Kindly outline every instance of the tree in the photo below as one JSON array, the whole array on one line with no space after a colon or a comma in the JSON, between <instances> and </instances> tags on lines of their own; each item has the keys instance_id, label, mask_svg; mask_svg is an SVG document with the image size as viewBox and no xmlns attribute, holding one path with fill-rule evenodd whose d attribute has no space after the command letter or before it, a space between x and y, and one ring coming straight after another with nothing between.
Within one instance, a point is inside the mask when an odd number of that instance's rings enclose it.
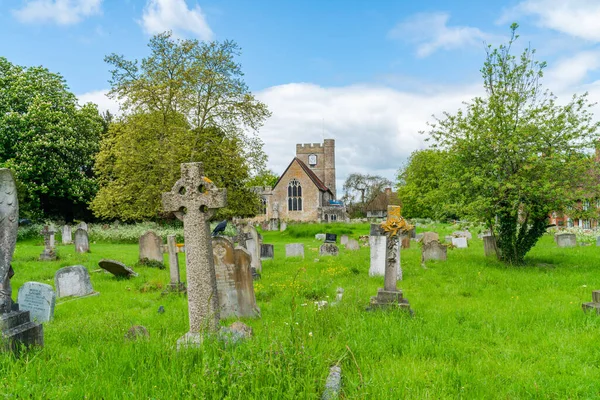
<instances>
[{"instance_id":1,"label":"tree","mask_svg":"<svg viewBox=\"0 0 600 400\"><path fill-rule=\"evenodd\" d=\"M598 123L593 122L587 95L574 96L567 105L560 105L550 91L543 91L540 83L546 63L534 60L535 49L526 48L519 58L511 54L512 45L519 38L516 34L517 25L513 23L509 43L493 49L489 45L482 73L486 95L474 99L454 115L446 113L432 125L430 133L437 147L447 151L449 156L445 170L449 177L444 187L463 212L485 223L496 238L499 259L509 263L522 264L526 254L545 232L549 213L562 210L566 206L594 191L598 183L598 167L589 152L598 140Z\"/></svg>"},{"instance_id":2,"label":"tree","mask_svg":"<svg viewBox=\"0 0 600 400\"><path fill-rule=\"evenodd\" d=\"M397 182L398 196L402 203L402 213L405 217L412 218L418 217L423 218L429 218L438 220L455 215L445 191L444 187L447 152L432 149L413 151L406 165L398 171Z\"/></svg>"},{"instance_id":3,"label":"tree","mask_svg":"<svg viewBox=\"0 0 600 400\"><path fill-rule=\"evenodd\" d=\"M74 94L70 92L63 78L42 67L23 67L12 64L5 58L0 57L0 161L4 167L12 168L19 183L21 201L20 208L22 214L32 217L61 217L69 220L87 215L87 205L97 191L97 185L92 171L95 154L98 150L100 135L102 131L102 120L95 105L89 104L80 107Z\"/></svg>"},{"instance_id":4,"label":"tree","mask_svg":"<svg viewBox=\"0 0 600 400\"><path fill-rule=\"evenodd\" d=\"M228 189L228 207L219 211L218 216L249 216L256 212L258 199L246 186L251 172L262 172L266 158L262 148L262 143L255 133L270 114L265 105L254 98L243 81L241 67L235 60L240 48L232 41L204 43L193 40L173 40L169 32L152 37L149 45L151 54L139 63L114 54L106 57L106 61L113 66L110 96L121 101L123 116L111 125L102 141L102 149L98 156L98 172L101 188L92 205L94 212L100 217L137 220L161 216L160 194L170 189L179 176L180 162L204 162L205 173L217 184Z\"/></svg>"},{"instance_id":5,"label":"tree","mask_svg":"<svg viewBox=\"0 0 600 400\"><path fill-rule=\"evenodd\" d=\"M273 188L276 184L279 178L279 176L269 169L261 171L252 177L248 183L248 187L266 187Z\"/></svg>"},{"instance_id":6,"label":"tree","mask_svg":"<svg viewBox=\"0 0 600 400\"><path fill-rule=\"evenodd\" d=\"M388 179L380 176L374 175L356 173L352 173L347 178L343 186L344 195L342 199L347 206L351 209L350 212L357 208L364 213L364 206L372 200L387 187L392 187L392 182Z\"/></svg>"}]
</instances>

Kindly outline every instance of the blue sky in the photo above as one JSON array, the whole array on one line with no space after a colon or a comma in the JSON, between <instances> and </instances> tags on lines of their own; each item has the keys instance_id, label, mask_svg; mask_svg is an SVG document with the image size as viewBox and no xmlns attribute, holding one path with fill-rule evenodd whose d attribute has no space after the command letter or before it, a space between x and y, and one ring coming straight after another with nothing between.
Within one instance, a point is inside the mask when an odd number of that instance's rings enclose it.
<instances>
[{"instance_id":1,"label":"blue sky","mask_svg":"<svg viewBox=\"0 0 600 400\"><path fill-rule=\"evenodd\" d=\"M102 108L115 110L117 106L104 96L108 88L109 68L103 61L105 55L115 52L132 59L147 56L147 41L152 34L171 29L179 37L213 40L234 39L242 48L241 63L251 90L271 108L273 116L258 133L264 141L271 168L280 173L293 156L296 142L317 142L328 136L337 140L338 188L350 172L374 173L392 178L411 152L425 146L420 130L426 130L432 114L440 115L444 111L454 112L462 102L482 93L479 70L485 57L484 42L495 45L507 40L510 22L520 23L521 47L529 43L538 50L538 58L549 63L544 84L562 99L578 92L589 91L592 99L600 99L599 67L600 63L600 0L418 1L379 1L335 0L327 1L169 0L0 0L0 55L19 65L42 65L63 75L71 89L82 101L93 101Z\"/></svg>"}]
</instances>

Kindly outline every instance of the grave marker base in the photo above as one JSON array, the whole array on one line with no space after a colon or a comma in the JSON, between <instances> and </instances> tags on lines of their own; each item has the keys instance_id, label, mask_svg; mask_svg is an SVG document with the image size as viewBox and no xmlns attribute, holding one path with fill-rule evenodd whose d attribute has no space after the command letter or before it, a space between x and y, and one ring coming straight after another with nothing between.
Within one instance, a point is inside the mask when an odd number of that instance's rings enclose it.
<instances>
[{"instance_id":1,"label":"grave marker base","mask_svg":"<svg viewBox=\"0 0 600 400\"><path fill-rule=\"evenodd\" d=\"M15 311L0 315L0 330L1 334L0 345L0 351L5 352L12 352L17 355L23 348L28 348L34 346L38 346L43 347L44 343L43 336L43 328L42 324L30 322L30 315L29 311Z\"/></svg>"},{"instance_id":2,"label":"grave marker base","mask_svg":"<svg viewBox=\"0 0 600 400\"><path fill-rule=\"evenodd\" d=\"M401 290L389 291L379 287L377 296L371 297L370 301L370 305L369 309L390 309L395 308L404 310L408 311L412 314L412 310L410 309L410 305L407 299L403 298L403 293Z\"/></svg>"}]
</instances>

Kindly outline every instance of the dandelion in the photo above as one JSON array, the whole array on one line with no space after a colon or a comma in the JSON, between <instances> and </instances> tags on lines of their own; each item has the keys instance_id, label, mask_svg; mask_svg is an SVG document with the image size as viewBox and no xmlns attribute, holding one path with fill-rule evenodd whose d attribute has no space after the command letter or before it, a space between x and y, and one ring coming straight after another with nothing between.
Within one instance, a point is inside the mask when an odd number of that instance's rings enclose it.
<instances>
[{"instance_id":1,"label":"dandelion","mask_svg":"<svg viewBox=\"0 0 600 400\"><path fill-rule=\"evenodd\" d=\"M587 285L582 285L583 288L587 288Z\"/></svg>"},{"instance_id":2,"label":"dandelion","mask_svg":"<svg viewBox=\"0 0 600 400\"><path fill-rule=\"evenodd\" d=\"M314 335L312 334L314 333L310 332L308 333L309 337L312 337Z\"/></svg>"}]
</instances>

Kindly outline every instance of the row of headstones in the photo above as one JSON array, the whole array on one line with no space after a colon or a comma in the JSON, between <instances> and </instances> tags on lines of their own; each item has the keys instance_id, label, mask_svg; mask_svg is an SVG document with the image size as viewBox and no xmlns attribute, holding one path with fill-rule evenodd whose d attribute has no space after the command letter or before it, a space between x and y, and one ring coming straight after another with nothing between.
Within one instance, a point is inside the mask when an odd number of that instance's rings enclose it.
<instances>
[{"instance_id":1,"label":"row of headstones","mask_svg":"<svg viewBox=\"0 0 600 400\"><path fill-rule=\"evenodd\" d=\"M56 260L55 243L55 235L56 231L50 226L46 225L40 233L41 233L44 238L44 249L39 258L42 261L49 261ZM87 227L87 223L83 222L78 225L78 226L75 232L75 251L81 253L89 252L89 241ZM73 243L71 227L68 225L63 226L62 239L62 244L69 244Z\"/></svg>"}]
</instances>

